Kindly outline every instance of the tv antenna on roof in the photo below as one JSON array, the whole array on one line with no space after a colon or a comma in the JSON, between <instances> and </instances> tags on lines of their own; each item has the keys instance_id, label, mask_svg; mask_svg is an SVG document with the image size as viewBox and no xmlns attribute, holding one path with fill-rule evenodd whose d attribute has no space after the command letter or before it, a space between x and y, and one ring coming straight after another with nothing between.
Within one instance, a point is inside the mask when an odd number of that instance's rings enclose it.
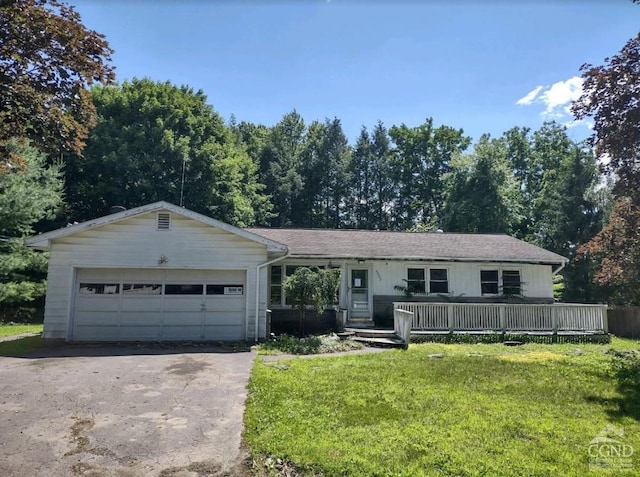
<instances>
[{"instance_id":1,"label":"tv antenna on roof","mask_svg":"<svg viewBox=\"0 0 640 477\"><path fill-rule=\"evenodd\" d=\"M184 207L183 201L184 197L184 192L185 176L186 160L186 156L183 156L182 169L181 185L180 198L180 204L179 202L180 207Z\"/></svg>"}]
</instances>

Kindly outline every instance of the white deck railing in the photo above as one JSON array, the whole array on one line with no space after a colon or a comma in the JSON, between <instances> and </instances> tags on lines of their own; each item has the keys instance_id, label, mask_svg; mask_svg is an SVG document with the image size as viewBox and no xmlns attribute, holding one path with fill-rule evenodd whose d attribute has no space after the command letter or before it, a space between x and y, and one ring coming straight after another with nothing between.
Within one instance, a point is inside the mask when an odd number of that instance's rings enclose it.
<instances>
[{"instance_id":1,"label":"white deck railing","mask_svg":"<svg viewBox=\"0 0 640 477\"><path fill-rule=\"evenodd\" d=\"M567 331L590 332L607 332L607 305L571 304L511 304L459 303L395 302L393 310L405 310L413 313L412 330L437 331L485 331L508 332L558 332Z\"/></svg>"}]
</instances>

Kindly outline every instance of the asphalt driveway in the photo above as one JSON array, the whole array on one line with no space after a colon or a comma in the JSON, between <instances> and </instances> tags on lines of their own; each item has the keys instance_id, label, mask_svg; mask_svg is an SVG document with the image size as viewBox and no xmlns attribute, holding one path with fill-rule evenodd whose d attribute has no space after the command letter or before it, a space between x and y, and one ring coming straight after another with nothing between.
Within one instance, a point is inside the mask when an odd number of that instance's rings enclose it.
<instances>
[{"instance_id":1,"label":"asphalt driveway","mask_svg":"<svg viewBox=\"0 0 640 477\"><path fill-rule=\"evenodd\" d=\"M143 476L176 477L243 474L241 443L242 422L247 383L255 355L253 351L198 347L172 349L94 346L89 347L65 346L42 352L35 358L0 357L0 476L48 476L134 477Z\"/></svg>"}]
</instances>

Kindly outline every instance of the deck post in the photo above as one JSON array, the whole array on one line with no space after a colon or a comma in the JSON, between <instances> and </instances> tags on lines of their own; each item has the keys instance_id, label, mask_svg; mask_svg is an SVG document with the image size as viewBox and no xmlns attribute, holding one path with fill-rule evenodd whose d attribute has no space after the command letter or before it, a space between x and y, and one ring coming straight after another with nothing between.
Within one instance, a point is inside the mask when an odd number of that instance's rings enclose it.
<instances>
[{"instance_id":1,"label":"deck post","mask_svg":"<svg viewBox=\"0 0 640 477\"><path fill-rule=\"evenodd\" d=\"M394 330L395 332L403 342L404 346L404 349L407 349L409 344L414 313L409 311L396 308L394 311Z\"/></svg>"},{"instance_id":2,"label":"deck post","mask_svg":"<svg viewBox=\"0 0 640 477\"><path fill-rule=\"evenodd\" d=\"M503 334L507 333L506 332L506 328L505 311L505 307L501 305L500 307L499 305L499 320L500 328Z\"/></svg>"},{"instance_id":3,"label":"deck post","mask_svg":"<svg viewBox=\"0 0 640 477\"><path fill-rule=\"evenodd\" d=\"M603 306L601 309L602 317L603 331L606 335L608 332L608 318L607 307Z\"/></svg>"},{"instance_id":4,"label":"deck post","mask_svg":"<svg viewBox=\"0 0 640 477\"><path fill-rule=\"evenodd\" d=\"M449 304L448 303L447 310L447 316L449 333L453 333L454 329L454 310L453 305Z\"/></svg>"},{"instance_id":5,"label":"deck post","mask_svg":"<svg viewBox=\"0 0 640 477\"><path fill-rule=\"evenodd\" d=\"M552 305L551 308L552 333L552 343L556 343L557 342L558 322L557 314L558 310L555 306Z\"/></svg>"}]
</instances>

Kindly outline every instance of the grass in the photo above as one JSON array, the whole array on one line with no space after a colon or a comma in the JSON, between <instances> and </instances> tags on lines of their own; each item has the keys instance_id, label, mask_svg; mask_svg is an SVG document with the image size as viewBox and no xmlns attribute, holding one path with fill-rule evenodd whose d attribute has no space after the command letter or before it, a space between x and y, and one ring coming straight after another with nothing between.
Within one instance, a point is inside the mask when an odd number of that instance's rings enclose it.
<instances>
[{"instance_id":1,"label":"grass","mask_svg":"<svg viewBox=\"0 0 640 477\"><path fill-rule=\"evenodd\" d=\"M347 340L341 340L334 334L319 336L311 336L304 338L299 338L287 335L280 335L260 345L258 349L259 354L263 354L270 355L286 353L287 354L304 355L330 353L354 350L363 348L363 345L359 342Z\"/></svg>"},{"instance_id":2,"label":"grass","mask_svg":"<svg viewBox=\"0 0 640 477\"><path fill-rule=\"evenodd\" d=\"M2 324L0 327L0 338L12 336L27 333L41 333L43 329L43 324Z\"/></svg>"},{"instance_id":3,"label":"grass","mask_svg":"<svg viewBox=\"0 0 640 477\"><path fill-rule=\"evenodd\" d=\"M297 471L308 475L490 476L580 476L589 474L588 444L608 424L624 428L627 444L640 450L640 360L637 355L620 353L621 357L606 350L640 349L639 341L614 339L610 345L584 344L529 344L512 348L499 344L417 344L404 351L392 351L376 354L317 359L295 359L279 364L256 362L250 382L245 419L245 439L264 473Z\"/></svg>"},{"instance_id":4,"label":"grass","mask_svg":"<svg viewBox=\"0 0 640 477\"><path fill-rule=\"evenodd\" d=\"M18 356L27 354L44 346L46 342L39 336L30 336L7 341L0 342L0 356ZM2 324L0 327L0 338L4 338L29 333L41 333L43 329L43 324Z\"/></svg>"},{"instance_id":5,"label":"grass","mask_svg":"<svg viewBox=\"0 0 640 477\"><path fill-rule=\"evenodd\" d=\"M39 336L35 336L31 337L27 337L9 341L0 342L0 356L22 356L37 350L45 346L45 341Z\"/></svg>"}]
</instances>

